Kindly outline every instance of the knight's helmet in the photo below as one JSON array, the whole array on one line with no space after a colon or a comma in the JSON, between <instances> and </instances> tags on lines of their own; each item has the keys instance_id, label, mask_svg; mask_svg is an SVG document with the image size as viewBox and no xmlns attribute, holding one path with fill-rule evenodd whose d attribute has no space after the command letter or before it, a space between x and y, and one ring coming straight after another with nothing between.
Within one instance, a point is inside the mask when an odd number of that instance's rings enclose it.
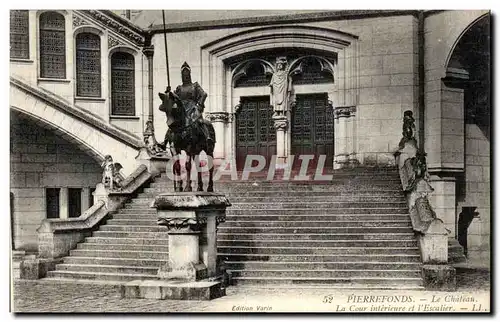
<instances>
[{"instance_id":1,"label":"knight's helmet","mask_svg":"<svg viewBox=\"0 0 500 322\"><path fill-rule=\"evenodd\" d=\"M183 83L191 83L191 69L187 62L184 62L182 66L181 65L181 69L182 79ZM187 70L186 76L184 76L185 70ZM186 79L183 78L186 77Z\"/></svg>"}]
</instances>

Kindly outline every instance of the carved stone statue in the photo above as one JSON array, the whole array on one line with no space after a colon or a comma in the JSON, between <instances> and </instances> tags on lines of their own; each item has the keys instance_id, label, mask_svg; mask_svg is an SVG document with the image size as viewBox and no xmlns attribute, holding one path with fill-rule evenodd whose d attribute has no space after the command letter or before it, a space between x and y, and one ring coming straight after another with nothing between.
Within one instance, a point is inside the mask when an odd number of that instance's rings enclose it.
<instances>
[{"instance_id":1,"label":"carved stone statue","mask_svg":"<svg viewBox=\"0 0 500 322\"><path fill-rule=\"evenodd\" d=\"M207 95L198 83L192 83L189 64L185 63L181 66L182 80L183 84L178 86L174 92L170 92L170 86L165 93L159 93L162 103L159 109L165 112L167 117L167 124L169 128L165 137L165 145L170 145L170 149L173 157L179 154L184 150L187 156L186 161L187 183L185 191L192 191L190 175L191 175L191 163L192 157L197 156L203 151L213 159L213 153L215 145L215 132L212 124L201 116L204 109L204 103ZM213 191L213 167L209 168L209 180L207 191ZM175 191L183 191L182 180L174 179L174 187ZM178 160L173 167L174 175L180 177L181 166ZM201 172L198 172L198 191L203 191L203 184L201 176Z\"/></svg>"},{"instance_id":2,"label":"carved stone statue","mask_svg":"<svg viewBox=\"0 0 500 322\"><path fill-rule=\"evenodd\" d=\"M143 135L144 141L149 152L156 155L157 154L163 153L164 151L158 143L155 137L153 123L150 119L146 123L146 128Z\"/></svg>"},{"instance_id":3,"label":"carved stone statue","mask_svg":"<svg viewBox=\"0 0 500 322\"><path fill-rule=\"evenodd\" d=\"M120 163L113 163L113 159L111 155L106 155L104 160L101 166L103 169L102 182L105 188L112 190L117 189L121 187L121 182L123 178L120 173L122 167Z\"/></svg>"},{"instance_id":4,"label":"carved stone statue","mask_svg":"<svg viewBox=\"0 0 500 322\"><path fill-rule=\"evenodd\" d=\"M289 100L290 94L292 87L292 78L288 74L288 70L286 57L279 57L276 62L276 70L273 75L270 83L271 103L274 109L276 115L282 115L289 110Z\"/></svg>"},{"instance_id":5,"label":"carved stone statue","mask_svg":"<svg viewBox=\"0 0 500 322\"><path fill-rule=\"evenodd\" d=\"M408 110L404 112L403 123L403 131L402 133L403 137L400 142L399 145L400 148L403 148L405 143L408 142L412 141L416 144L416 140L414 136L416 131L415 123L415 119L413 117L413 112L409 110Z\"/></svg>"}]
</instances>

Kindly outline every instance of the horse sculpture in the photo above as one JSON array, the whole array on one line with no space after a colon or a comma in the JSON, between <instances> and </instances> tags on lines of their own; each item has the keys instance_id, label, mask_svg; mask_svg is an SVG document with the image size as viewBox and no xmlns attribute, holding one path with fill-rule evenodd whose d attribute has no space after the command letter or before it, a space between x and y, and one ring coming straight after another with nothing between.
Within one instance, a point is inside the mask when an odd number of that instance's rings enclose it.
<instances>
[{"instance_id":1,"label":"horse sculpture","mask_svg":"<svg viewBox=\"0 0 500 322\"><path fill-rule=\"evenodd\" d=\"M169 130L167 133L164 144L169 143L172 157L180 156L181 151L185 151L187 156L185 164L187 175L187 183L184 191L191 192L191 173L192 159L199 155L203 150L210 157L209 162L213 161L213 155L215 144L215 132L212 124L207 121L200 120L201 115L197 115L196 111L197 107L195 101L185 100L180 100L178 96L168 89L165 93L159 93L162 103L159 109L166 113ZM183 192L181 176L181 166L180 159L175 161L173 166L174 182L174 190L177 192ZM209 164L209 180L207 188L207 192L213 192L213 164ZM197 171L198 179L198 187L197 191L203 191L202 171Z\"/></svg>"}]
</instances>

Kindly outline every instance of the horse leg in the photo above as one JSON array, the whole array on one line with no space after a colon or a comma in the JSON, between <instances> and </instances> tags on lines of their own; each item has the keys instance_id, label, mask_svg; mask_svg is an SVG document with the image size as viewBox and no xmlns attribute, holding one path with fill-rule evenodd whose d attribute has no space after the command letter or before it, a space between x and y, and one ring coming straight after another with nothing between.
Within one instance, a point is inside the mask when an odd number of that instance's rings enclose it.
<instances>
[{"instance_id":1,"label":"horse leg","mask_svg":"<svg viewBox=\"0 0 500 322\"><path fill-rule=\"evenodd\" d=\"M178 158L174 163L173 167L174 181L174 191L177 192L182 192L183 188L182 186L181 173L181 166L180 161ZM178 151L174 149L172 151L172 156L178 157L179 155Z\"/></svg>"},{"instance_id":2,"label":"horse leg","mask_svg":"<svg viewBox=\"0 0 500 322\"><path fill-rule=\"evenodd\" d=\"M190 192L192 191L191 182L191 172L192 158L190 154L187 154L186 163L185 165L187 174L187 183L185 191Z\"/></svg>"},{"instance_id":3,"label":"horse leg","mask_svg":"<svg viewBox=\"0 0 500 322\"><path fill-rule=\"evenodd\" d=\"M201 161L199 159L199 154L198 156L198 160L196 160L200 163L198 164L200 168L197 168L197 175L198 183L198 187L197 191L203 191L203 185L201 169Z\"/></svg>"},{"instance_id":4,"label":"horse leg","mask_svg":"<svg viewBox=\"0 0 500 322\"><path fill-rule=\"evenodd\" d=\"M210 157L206 159L208 159L209 165L208 163L209 169L209 180L207 190L207 192L212 192L214 191L213 184L213 173L214 169L213 158L213 151L209 153L206 154Z\"/></svg>"}]
</instances>

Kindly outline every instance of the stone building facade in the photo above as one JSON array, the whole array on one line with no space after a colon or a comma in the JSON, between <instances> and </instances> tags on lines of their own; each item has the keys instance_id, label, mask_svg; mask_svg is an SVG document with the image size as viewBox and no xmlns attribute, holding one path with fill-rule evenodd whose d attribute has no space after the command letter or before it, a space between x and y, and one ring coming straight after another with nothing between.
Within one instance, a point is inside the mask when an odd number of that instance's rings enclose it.
<instances>
[{"instance_id":1,"label":"stone building facade","mask_svg":"<svg viewBox=\"0 0 500 322\"><path fill-rule=\"evenodd\" d=\"M215 156L217 160L234 159L238 165L247 154L276 155L288 163L290 155L309 154L326 155L326 166L335 169L354 166L395 166L394 155L400 141L403 112L409 110L415 115L418 143L427 153L428 168L434 190L431 199L434 209L450 230L450 237L456 237L462 207L476 207L480 215L471 222L468 238L468 256L484 260L489 258L490 236L489 11L358 11L347 11L259 14L199 12L186 13L186 22L171 22L167 13L166 33L171 88L181 84L180 66L186 61L190 65L193 81L197 81L207 93L205 115L214 125L217 137ZM25 238L33 238L38 221L46 216L47 188L60 188L59 201L64 200L66 188L81 187L83 201L93 183L99 182L99 161L108 153L123 165L125 174L133 172L147 121L153 121L157 140L161 142L167 129L157 93L165 91L167 80L164 37L160 11L29 11L11 12L11 188L15 204L38 205L37 215L26 215L21 207L14 208L16 247L23 247ZM274 117L269 83L276 70L276 59L285 57L290 84L289 111L281 117ZM90 156L66 163L59 163L59 144L43 143L43 133L53 133L63 145ZM45 182L47 168L82 179L78 184ZM19 123L26 122L38 136L24 142L25 132L16 130ZM36 185L32 200L25 198L30 192L17 189Z\"/></svg>"}]
</instances>

